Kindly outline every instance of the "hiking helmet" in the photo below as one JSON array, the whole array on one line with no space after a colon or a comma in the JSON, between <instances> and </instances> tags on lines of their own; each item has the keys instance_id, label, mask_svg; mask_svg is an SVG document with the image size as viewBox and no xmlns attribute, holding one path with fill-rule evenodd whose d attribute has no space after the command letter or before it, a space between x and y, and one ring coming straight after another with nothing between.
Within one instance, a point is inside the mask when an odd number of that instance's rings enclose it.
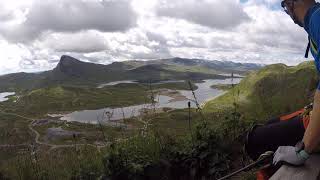
<instances>
[{"instance_id":1,"label":"hiking helmet","mask_svg":"<svg viewBox=\"0 0 320 180\"><path fill-rule=\"evenodd\" d=\"M301 0L283 0L281 3L281 5L285 12L291 17L295 24L300 25L298 26L303 27L303 23L299 21L294 12L294 6L295 2L299 1Z\"/></svg>"}]
</instances>

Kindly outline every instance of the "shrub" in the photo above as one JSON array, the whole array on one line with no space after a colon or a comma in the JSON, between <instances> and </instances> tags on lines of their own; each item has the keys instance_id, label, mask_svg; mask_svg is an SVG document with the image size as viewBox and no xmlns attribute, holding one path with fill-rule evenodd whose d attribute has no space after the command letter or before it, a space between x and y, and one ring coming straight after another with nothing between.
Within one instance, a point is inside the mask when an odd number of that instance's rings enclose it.
<instances>
[{"instance_id":1,"label":"shrub","mask_svg":"<svg viewBox=\"0 0 320 180\"><path fill-rule=\"evenodd\" d=\"M136 136L125 141L112 144L111 148L104 158L103 162L104 164L106 176L112 179L204 179L202 178L208 179L214 177L219 177L228 170L230 161L228 159L229 153L228 148L229 144L224 140L212 129L208 127L207 123L202 122L195 128L194 137L190 136L182 139L175 140L163 134L160 135L150 131L146 136Z\"/></svg>"}]
</instances>

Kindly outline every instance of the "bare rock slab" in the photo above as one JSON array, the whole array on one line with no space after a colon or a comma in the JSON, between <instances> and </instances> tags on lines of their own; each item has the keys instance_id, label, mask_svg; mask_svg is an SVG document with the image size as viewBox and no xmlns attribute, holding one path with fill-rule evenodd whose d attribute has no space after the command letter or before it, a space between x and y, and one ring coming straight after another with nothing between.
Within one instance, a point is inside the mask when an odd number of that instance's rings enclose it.
<instances>
[{"instance_id":1,"label":"bare rock slab","mask_svg":"<svg viewBox=\"0 0 320 180\"><path fill-rule=\"evenodd\" d=\"M304 166L300 167L293 167L285 165L284 165L269 179L272 180L320 180L320 175L319 177L320 171L320 154L316 154L318 155L313 155L309 158Z\"/></svg>"}]
</instances>

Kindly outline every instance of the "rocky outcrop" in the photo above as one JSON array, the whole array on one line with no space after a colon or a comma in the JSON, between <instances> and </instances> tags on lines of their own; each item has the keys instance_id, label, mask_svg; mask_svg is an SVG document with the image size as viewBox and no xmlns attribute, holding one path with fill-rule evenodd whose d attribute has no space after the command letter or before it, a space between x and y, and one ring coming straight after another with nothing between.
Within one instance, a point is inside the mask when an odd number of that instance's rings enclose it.
<instances>
[{"instance_id":1,"label":"rocky outcrop","mask_svg":"<svg viewBox=\"0 0 320 180\"><path fill-rule=\"evenodd\" d=\"M319 180L320 178L320 155L312 155L307 161L305 165L301 167L293 167L285 165L284 165L269 179L272 180Z\"/></svg>"}]
</instances>

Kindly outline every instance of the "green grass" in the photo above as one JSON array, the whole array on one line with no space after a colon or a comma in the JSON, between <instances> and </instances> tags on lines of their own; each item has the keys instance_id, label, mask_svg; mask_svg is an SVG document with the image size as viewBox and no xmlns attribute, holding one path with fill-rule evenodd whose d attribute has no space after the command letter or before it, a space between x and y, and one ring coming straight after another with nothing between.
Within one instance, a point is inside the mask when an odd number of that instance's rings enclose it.
<instances>
[{"instance_id":1,"label":"green grass","mask_svg":"<svg viewBox=\"0 0 320 180\"><path fill-rule=\"evenodd\" d=\"M216 89L222 90L225 91L229 90L234 87L232 86L234 85L228 84L218 84L216 85L212 85L211 88Z\"/></svg>"},{"instance_id":2,"label":"green grass","mask_svg":"<svg viewBox=\"0 0 320 180\"><path fill-rule=\"evenodd\" d=\"M33 139L33 135L29 129L28 130L28 125L30 121L20 118L14 117L16 116L1 114L0 112L0 146L3 145L16 145L27 144L27 145L31 143ZM8 161L13 158L17 156L22 150L26 148L26 146L17 146L15 147L0 147L0 172L5 168L9 168L7 167L6 166Z\"/></svg>"},{"instance_id":3,"label":"green grass","mask_svg":"<svg viewBox=\"0 0 320 180\"><path fill-rule=\"evenodd\" d=\"M190 88L186 82L180 82L176 83L169 83L150 86L147 84L121 84L114 86L109 86L101 89L95 88L76 87L64 86L57 86L46 88L37 89L23 94L19 94L20 97L16 104L13 96L10 101L0 103L0 109L10 112L14 112L27 115L40 117L49 113L68 112L78 110L89 110L109 107L113 108L148 103L152 102L150 96L151 96L150 89L156 91L164 88L178 90L186 90ZM196 85L192 87L196 89Z\"/></svg>"},{"instance_id":4,"label":"green grass","mask_svg":"<svg viewBox=\"0 0 320 180\"><path fill-rule=\"evenodd\" d=\"M249 119L262 120L285 113L291 112L301 108L312 101L313 96L312 95L316 87L318 78L313 62L305 62L297 66L289 67L282 64L277 64L268 66L259 71L254 72L250 74L245 78L234 88L218 98L207 103L203 109L207 112L215 112L220 110L232 108L234 101L239 105L239 111L245 115Z\"/></svg>"},{"instance_id":5,"label":"green grass","mask_svg":"<svg viewBox=\"0 0 320 180\"><path fill-rule=\"evenodd\" d=\"M186 66L178 65L180 66L174 65L172 65L167 68L168 70L172 70L178 72L191 72L195 73L199 72L209 74L218 74L219 72L208 67L198 66Z\"/></svg>"},{"instance_id":6,"label":"green grass","mask_svg":"<svg viewBox=\"0 0 320 180\"><path fill-rule=\"evenodd\" d=\"M140 139L137 132L141 132L144 124L136 118L126 120L125 123L131 127L130 131L123 131L117 128L102 127L107 139L116 138L129 138L129 141L121 141L113 144L114 148L119 148L127 154L120 155L120 157L130 160L126 166L130 168L130 173L134 174L146 167L153 166L157 171L159 159L168 158L175 162L175 157L189 167L188 161L180 160L186 157L192 160L203 154L206 154L206 146L204 142L195 141L199 149L193 152L189 143L191 133L194 138L199 138L199 135L194 131L199 123L203 120L198 112L193 109L191 111L191 132L188 123L188 110L176 110L157 115L153 114L144 117L140 120L150 122L150 126L147 131L148 135ZM112 147L104 148L99 152L96 148L89 146L81 146L55 149L50 151L48 147L41 146L36 148L37 161L33 161L34 157L30 155L31 149L7 149L0 154L3 158L0 167L0 172L13 179L36 179L40 177L46 179L70 179L76 176L90 175L96 178L107 172L104 165L109 166L114 164L103 164L102 160L110 153ZM61 144L86 143L92 143L98 141L102 141L102 136L98 126L78 123L52 122L48 124L34 127L41 135L40 140L45 142L46 129L53 127L61 127L65 130L72 131L83 132L84 136L76 136L76 140L72 137L55 141L51 141L48 143ZM209 154L215 155L215 152L226 152L214 147L214 151L210 150ZM180 168L180 172L188 172L187 168L178 164L176 165ZM152 138L149 135L150 132L154 132L156 137ZM204 136L206 131L201 132ZM219 155L219 158L226 158ZM200 164L206 167L205 163ZM214 142L216 140L209 138ZM128 155L131 157L124 157Z\"/></svg>"},{"instance_id":7,"label":"green grass","mask_svg":"<svg viewBox=\"0 0 320 180\"><path fill-rule=\"evenodd\" d=\"M75 143L74 135L58 137L60 136L55 136L49 139L47 135L47 130L50 128L57 128L61 127L63 130L77 133L76 144L94 144L96 143L103 144L107 142L110 142L116 139L129 137L136 132L136 129L126 129L124 124L123 127L102 126L102 128L98 125L86 124L74 122L68 122L68 123L61 121L61 122L57 121L55 122L51 122L47 124L43 125L36 126L33 128L40 133L40 141L58 145L72 144L71 145Z\"/></svg>"},{"instance_id":8,"label":"green grass","mask_svg":"<svg viewBox=\"0 0 320 180\"><path fill-rule=\"evenodd\" d=\"M166 159L181 169L180 164L187 168L183 169L182 173L188 173L192 167L189 163L196 159L199 167L209 165L210 169L203 173L200 168L196 172L201 175L206 174L210 171L219 176L235 167L228 167L219 172L224 167L219 162L230 162L230 153L243 156L240 151L240 145L242 141L236 138L242 136L246 127L252 122L262 121L269 117L301 108L312 99L312 92L316 89L317 75L313 63L303 63L295 67L288 67L281 64L268 66L259 71L252 73L225 94L205 105L203 115L209 126L199 129L197 125L204 120L198 111L191 109L191 132L189 128L188 109L168 111L158 114L149 114L143 117L128 119L124 121L130 130L124 130L120 128L105 127L101 128L108 140L129 137L129 141L121 141L113 144L114 155L106 148L99 152L96 148L87 146L55 149L51 151L46 147L39 147L37 164L32 163L30 150L17 148L3 150L0 154L0 172L14 179L36 179L36 175L48 179L70 179L86 173L96 178L107 171L113 170L117 173L119 169L103 169L106 165L111 168L109 164L103 164L102 160L121 160L120 165L133 175L139 175L145 168L156 167L160 164L159 160ZM148 102L147 92L151 89L148 85L136 84L122 84L112 87L106 87L102 89L58 86L31 91L21 99L22 104L15 104L11 102L1 103L0 108L24 114L40 116L50 111L68 111L113 106L120 106ZM46 141L47 128L60 127L65 130L80 132L80 136L59 138L48 142L57 144L90 143L103 141L101 129L96 125L76 123L52 122L48 124L34 127L41 134L40 141ZM4 133L0 140L17 143L22 142L30 143L32 138L27 128L28 121L10 116L0 116L0 125L2 132L17 132L12 140ZM152 87L155 91L162 88L179 89L190 89L185 83L171 83L163 85L157 85ZM144 121L149 123L148 132L154 136L136 136L137 132L141 132L145 126ZM197 139L196 144L191 144L192 136ZM240 112L239 117L235 115L235 106L237 112ZM232 138L238 142L230 142ZM31 111L38 111L34 115ZM251 173L247 175L248 177L252 177Z\"/></svg>"},{"instance_id":9,"label":"green grass","mask_svg":"<svg viewBox=\"0 0 320 180\"><path fill-rule=\"evenodd\" d=\"M91 174L91 178L96 179L102 174L103 168L102 160L105 149L100 152L95 148L88 146L82 147L64 148L57 149L49 151L46 147L38 147L36 155L38 160L34 160L34 156L30 155L31 151L27 149L21 151L14 157L10 159L4 164L0 164L0 172L13 179L71 179L75 177L79 176L79 174Z\"/></svg>"},{"instance_id":10,"label":"green grass","mask_svg":"<svg viewBox=\"0 0 320 180\"><path fill-rule=\"evenodd\" d=\"M13 144L11 145L18 144L26 144L30 143L32 139L32 135L28 128L28 123L29 125L30 121L10 115L5 115L0 113L0 145L9 144Z\"/></svg>"},{"instance_id":11,"label":"green grass","mask_svg":"<svg viewBox=\"0 0 320 180\"><path fill-rule=\"evenodd\" d=\"M124 123L136 129L141 129L144 124L139 120L146 119L150 123L150 127L156 131L161 131L165 134L170 134L174 137L183 137L187 136L190 132L189 125L189 109L178 109L156 114L150 114L142 117L127 119ZM190 112L190 124L192 129L200 122L204 120L207 121L208 125L213 128L219 128L219 124L216 119L225 119L229 114L229 112L222 112L211 114L213 113L203 113L203 117L197 110L192 108Z\"/></svg>"},{"instance_id":12,"label":"green grass","mask_svg":"<svg viewBox=\"0 0 320 180\"><path fill-rule=\"evenodd\" d=\"M175 110L166 113L162 113L158 114L153 117L147 118L152 121L151 122L152 128L171 134L174 136L186 136L189 132L189 127L188 129L189 124L188 119L188 110ZM196 123L200 121L201 118L198 112L197 114L194 109L192 109L191 116L191 126L193 127Z\"/></svg>"},{"instance_id":13,"label":"green grass","mask_svg":"<svg viewBox=\"0 0 320 180\"><path fill-rule=\"evenodd\" d=\"M94 109L104 107L115 107L150 102L148 95L150 88L147 84L119 84L119 85L107 87L101 89L93 88L60 86L38 89L26 93L22 91L17 104L12 101L17 100L17 96L12 96L9 101L0 103L0 110L30 117L42 119L45 114L49 112L70 111L82 109ZM117 139L130 137L143 127L142 122L126 120L125 124L129 125L127 129L119 127L102 126L78 123L75 122L69 123L54 121L47 124L32 127L40 134L39 141L57 145L90 144L109 142ZM9 176L15 179L19 176L34 178L34 169L29 169L35 165L30 164L28 159L31 152L25 147L12 147L2 149L0 155L0 160L1 164L6 164L6 166L0 166L0 171ZM47 154L48 149L42 148L38 151L41 155L41 168L43 172L51 172L50 177L57 177L69 180L77 164L73 163L64 169L55 165L58 164L67 164L71 161L75 161L74 152L70 152L70 148L64 148L53 151ZM29 120L22 119L11 115L0 115L0 121L1 135L0 139L3 144L18 144L20 143L31 144L35 137L28 128ZM64 130L80 133L75 140L73 136L57 137L50 140L46 137L48 128L56 128L60 127ZM155 92L159 89L166 88L178 90L189 90L188 83L172 83L153 85L151 87ZM165 123L165 116L157 118L160 119L159 124ZM185 122L178 122L176 126L182 128ZM103 157L96 156L100 161ZM57 157L54 151L58 151ZM92 157L88 155L85 159ZM194 90L198 87L193 86ZM81 145L81 149L85 148ZM54 159L55 156L59 159ZM93 165L88 163L89 166ZM53 168L53 170L48 169Z\"/></svg>"}]
</instances>

